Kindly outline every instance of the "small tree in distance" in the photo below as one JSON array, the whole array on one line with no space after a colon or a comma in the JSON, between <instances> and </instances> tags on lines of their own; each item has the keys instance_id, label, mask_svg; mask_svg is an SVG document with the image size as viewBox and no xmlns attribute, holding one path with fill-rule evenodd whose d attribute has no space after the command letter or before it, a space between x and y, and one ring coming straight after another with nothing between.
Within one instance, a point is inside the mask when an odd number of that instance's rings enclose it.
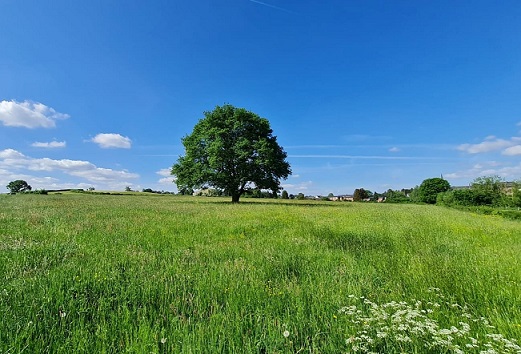
<instances>
[{"instance_id":1,"label":"small tree in distance","mask_svg":"<svg viewBox=\"0 0 521 354\"><path fill-rule=\"evenodd\" d=\"M6 188L9 189L11 194L14 194L23 192L27 191L31 191L32 187L26 182L27 181L21 180L10 181Z\"/></svg>"},{"instance_id":2,"label":"small tree in distance","mask_svg":"<svg viewBox=\"0 0 521 354\"><path fill-rule=\"evenodd\" d=\"M357 202L362 201L367 198L369 197L369 193L363 188L358 188L360 189L355 189L353 196L353 201Z\"/></svg>"},{"instance_id":3,"label":"small tree in distance","mask_svg":"<svg viewBox=\"0 0 521 354\"><path fill-rule=\"evenodd\" d=\"M211 112L204 112L205 117L196 124L191 134L183 138L182 142L185 148L185 155L180 157L171 170L171 174L176 177L175 182L179 190L188 189L201 189L211 187L223 190L226 195L232 196L232 202L237 203L242 195L249 189L255 188L260 190L264 189L271 190L275 195L280 189L280 179L286 179L291 173L290 165L286 160L287 154L277 142L268 120L242 108L238 108L228 105L218 106Z\"/></svg>"}]
</instances>

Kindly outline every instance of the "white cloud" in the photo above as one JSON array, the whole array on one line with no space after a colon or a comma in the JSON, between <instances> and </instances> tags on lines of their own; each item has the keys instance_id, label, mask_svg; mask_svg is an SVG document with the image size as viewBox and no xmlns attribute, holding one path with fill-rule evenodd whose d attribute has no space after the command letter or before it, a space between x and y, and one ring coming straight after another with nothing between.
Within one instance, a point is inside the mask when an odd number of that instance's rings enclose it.
<instances>
[{"instance_id":1,"label":"white cloud","mask_svg":"<svg viewBox=\"0 0 521 354\"><path fill-rule=\"evenodd\" d=\"M401 150L397 147L393 147L389 149L389 152L394 152L392 153L398 152Z\"/></svg>"},{"instance_id":2,"label":"white cloud","mask_svg":"<svg viewBox=\"0 0 521 354\"><path fill-rule=\"evenodd\" d=\"M18 102L13 100L9 101L0 101L0 121L6 126L32 128L36 128L40 127L47 128L52 128L56 126L55 120L69 119L70 115L57 112L52 108L40 103L35 103L30 101Z\"/></svg>"},{"instance_id":3,"label":"white cloud","mask_svg":"<svg viewBox=\"0 0 521 354\"><path fill-rule=\"evenodd\" d=\"M170 185L175 182L176 178L174 178L176 177L171 175L171 169L169 168L165 168L155 172L159 175L164 177L158 180L159 185L160 184L165 185Z\"/></svg>"},{"instance_id":4,"label":"white cloud","mask_svg":"<svg viewBox=\"0 0 521 354\"><path fill-rule=\"evenodd\" d=\"M173 177L167 178L169 177L164 177L166 178L162 178L158 180L158 183L161 184L170 185L175 182L175 178Z\"/></svg>"},{"instance_id":5,"label":"white cloud","mask_svg":"<svg viewBox=\"0 0 521 354\"><path fill-rule=\"evenodd\" d=\"M282 184L281 187L286 190L291 191L297 191L301 192L309 190L309 189L313 184L313 182L311 181L308 181L297 184Z\"/></svg>"},{"instance_id":6,"label":"white cloud","mask_svg":"<svg viewBox=\"0 0 521 354\"><path fill-rule=\"evenodd\" d=\"M521 155L521 145L514 145L516 146L512 146L506 149L502 152L503 155L512 156L514 156Z\"/></svg>"},{"instance_id":7,"label":"white cloud","mask_svg":"<svg viewBox=\"0 0 521 354\"><path fill-rule=\"evenodd\" d=\"M75 160L63 159L59 160L55 160L48 158L43 158L35 159L31 158L27 158L22 160L17 161L19 167L24 167L29 170L34 171L53 171L58 170L63 172L68 173L81 170L92 170L94 165L87 161Z\"/></svg>"},{"instance_id":8,"label":"white cloud","mask_svg":"<svg viewBox=\"0 0 521 354\"><path fill-rule=\"evenodd\" d=\"M30 146L41 148L61 148L66 147L66 143L65 141L61 142L53 141L51 142L35 142Z\"/></svg>"},{"instance_id":9,"label":"white cloud","mask_svg":"<svg viewBox=\"0 0 521 354\"><path fill-rule=\"evenodd\" d=\"M156 172L158 175L166 177L171 176L171 169L169 168L164 168L166 169L162 169Z\"/></svg>"},{"instance_id":10,"label":"white cloud","mask_svg":"<svg viewBox=\"0 0 521 354\"><path fill-rule=\"evenodd\" d=\"M93 183L101 183L112 186L128 184L127 180L139 178L139 174L131 173L125 170L115 170L98 167L90 162L86 161L65 159L57 160L46 158L32 158L12 149L0 150L0 171L7 171L8 176L13 176L17 171L52 172L60 172L68 175L82 178Z\"/></svg>"},{"instance_id":11,"label":"white cloud","mask_svg":"<svg viewBox=\"0 0 521 354\"><path fill-rule=\"evenodd\" d=\"M489 136L483 142L476 144L463 144L458 146L458 150L466 152L472 154L483 153L501 150L515 145L515 141L517 141L517 138L512 138L511 140L499 139L493 136Z\"/></svg>"},{"instance_id":12,"label":"white cloud","mask_svg":"<svg viewBox=\"0 0 521 354\"><path fill-rule=\"evenodd\" d=\"M7 149L0 151L0 159L6 159L4 160L13 159L20 159L25 158L25 155L13 149Z\"/></svg>"},{"instance_id":13,"label":"white cloud","mask_svg":"<svg viewBox=\"0 0 521 354\"><path fill-rule=\"evenodd\" d=\"M89 162L88 168L84 168L88 166L81 167L77 169L69 169L69 174L74 176L81 177L92 182L100 182L104 183L116 181L123 181L126 179L132 179L140 177L137 174L131 173L125 170L115 170L97 167ZM120 183L123 184L128 184L126 183Z\"/></svg>"},{"instance_id":14,"label":"white cloud","mask_svg":"<svg viewBox=\"0 0 521 354\"><path fill-rule=\"evenodd\" d=\"M91 141L97 144L102 148L124 148L126 149L131 148L131 139L130 139L119 134L107 133L100 133L94 137Z\"/></svg>"},{"instance_id":15,"label":"white cloud","mask_svg":"<svg viewBox=\"0 0 521 354\"><path fill-rule=\"evenodd\" d=\"M446 174L443 176L448 179L463 179L472 180L478 177L496 175L506 179L507 180L517 180L521 174L521 163L514 165L508 165L499 163L495 161L483 162L485 163L476 164L468 169Z\"/></svg>"},{"instance_id":16,"label":"white cloud","mask_svg":"<svg viewBox=\"0 0 521 354\"><path fill-rule=\"evenodd\" d=\"M486 161L484 162L475 164L473 167L473 169L480 169L480 170L493 167L497 167L502 165L500 162L496 161Z\"/></svg>"}]
</instances>

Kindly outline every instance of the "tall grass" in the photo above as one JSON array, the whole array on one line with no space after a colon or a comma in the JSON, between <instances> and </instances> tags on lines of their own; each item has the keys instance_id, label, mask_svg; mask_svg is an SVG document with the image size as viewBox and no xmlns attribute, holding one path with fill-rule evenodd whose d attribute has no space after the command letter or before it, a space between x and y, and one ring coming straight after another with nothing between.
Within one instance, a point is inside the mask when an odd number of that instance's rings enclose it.
<instances>
[{"instance_id":1,"label":"tall grass","mask_svg":"<svg viewBox=\"0 0 521 354\"><path fill-rule=\"evenodd\" d=\"M395 301L410 304L418 301L436 303L442 293L446 302L463 307L474 318L488 320L472 323L472 335L483 339L488 334L499 334L508 339L521 338L521 223L495 217L473 214L431 206L359 204L326 202L271 202L247 201L236 206L223 199L162 196L102 195L40 195L0 196L0 352L13 353L110 353L114 352L151 353L251 352L256 353L335 353L353 351L353 339L363 334L363 323L338 311L348 305L353 297L367 299L378 306ZM442 330L462 321L462 312L450 306L442 306L430 315ZM370 350L400 353L403 349L396 340L387 340ZM439 353L441 348L419 347L419 341L412 351ZM465 348L465 352L480 352L488 347ZM456 352L456 347L445 346L445 353ZM368 311L359 314L368 323Z\"/></svg>"}]
</instances>

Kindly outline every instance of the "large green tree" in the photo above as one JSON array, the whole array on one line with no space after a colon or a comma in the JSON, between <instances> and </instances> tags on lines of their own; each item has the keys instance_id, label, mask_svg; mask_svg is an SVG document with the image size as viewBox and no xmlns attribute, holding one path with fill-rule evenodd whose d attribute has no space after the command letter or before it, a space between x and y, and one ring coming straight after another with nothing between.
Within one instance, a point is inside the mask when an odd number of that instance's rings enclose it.
<instances>
[{"instance_id":1,"label":"large green tree","mask_svg":"<svg viewBox=\"0 0 521 354\"><path fill-rule=\"evenodd\" d=\"M14 194L27 191L29 191L33 188L26 182L27 181L21 180L10 181L6 188L9 189L11 194Z\"/></svg>"},{"instance_id":2,"label":"large green tree","mask_svg":"<svg viewBox=\"0 0 521 354\"><path fill-rule=\"evenodd\" d=\"M501 205L505 196L506 198L505 187L505 181L500 177L496 175L491 176L484 176L476 178L471 184L471 189L475 205Z\"/></svg>"},{"instance_id":3,"label":"large green tree","mask_svg":"<svg viewBox=\"0 0 521 354\"><path fill-rule=\"evenodd\" d=\"M415 193L415 199L420 202L431 204L435 204L438 193L446 192L450 189L450 185L448 181L447 181L442 178L430 178L424 180L418 188Z\"/></svg>"},{"instance_id":4,"label":"large green tree","mask_svg":"<svg viewBox=\"0 0 521 354\"><path fill-rule=\"evenodd\" d=\"M228 105L218 106L212 111L204 112L205 117L196 124L191 134L184 137L182 141L185 148L185 155L180 157L171 169L171 173L175 176L178 189L214 187L222 190L232 197L232 202L239 202L240 196L250 188L267 189L277 193L280 189L280 179L286 179L291 173L290 165L286 160L287 154L277 142L268 120L242 108L238 108Z\"/></svg>"}]
</instances>

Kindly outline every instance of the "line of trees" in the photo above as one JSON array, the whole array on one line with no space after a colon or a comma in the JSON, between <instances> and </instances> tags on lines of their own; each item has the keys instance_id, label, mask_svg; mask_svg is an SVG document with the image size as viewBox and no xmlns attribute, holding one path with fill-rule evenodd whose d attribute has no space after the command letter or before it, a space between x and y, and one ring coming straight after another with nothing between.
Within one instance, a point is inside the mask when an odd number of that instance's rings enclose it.
<instances>
[{"instance_id":1,"label":"line of trees","mask_svg":"<svg viewBox=\"0 0 521 354\"><path fill-rule=\"evenodd\" d=\"M352 200L356 202L367 201L378 201L381 196L386 203L419 203L461 207L477 207L481 206L494 207L521 207L521 181L513 182L507 182L498 176L477 177L468 187L451 187L448 181L441 178L430 178L425 180L418 186L411 189L389 190L381 194L361 188L355 189ZM244 197L251 198L274 198L303 200L307 197L302 193L296 195L290 194L284 189L280 196L272 191L254 188L244 191ZM24 193L47 194L47 190L34 190L25 180L16 180L9 183L6 187L13 194ZM192 189L188 188L177 193L183 195L216 196L230 196L223 189L209 189L199 190L196 194ZM170 192L158 191L147 188L143 192L162 194L175 194ZM322 200L330 200L335 196L331 193ZM71 190L75 192L84 190ZM127 187L127 191L131 189ZM95 189L91 188L91 192Z\"/></svg>"},{"instance_id":2,"label":"line of trees","mask_svg":"<svg viewBox=\"0 0 521 354\"><path fill-rule=\"evenodd\" d=\"M468 187L451 187L448 181L441 178L432 178L424 180L421 185L409 190L404 190L398 191L388 190L385 194L387 203L420 203L450 206L475 207L481 206L496 207L521 207L521 181L515 182L507 182L498 176L477 177Z\"/></svg>"},{"instance_id":3,"label":"line of trees","mask_svg":"<svg viewBox=\"0 0 521 354\"><path fill-rule=\"evenodd\" d=\"M437 195L435 204L451 206L480 206L503 207L521 207L521 181L515 182L506 182L498 176L478 177L471 184L469 188L461 189L452 189Z\"/></svg>"}]
</instances>

